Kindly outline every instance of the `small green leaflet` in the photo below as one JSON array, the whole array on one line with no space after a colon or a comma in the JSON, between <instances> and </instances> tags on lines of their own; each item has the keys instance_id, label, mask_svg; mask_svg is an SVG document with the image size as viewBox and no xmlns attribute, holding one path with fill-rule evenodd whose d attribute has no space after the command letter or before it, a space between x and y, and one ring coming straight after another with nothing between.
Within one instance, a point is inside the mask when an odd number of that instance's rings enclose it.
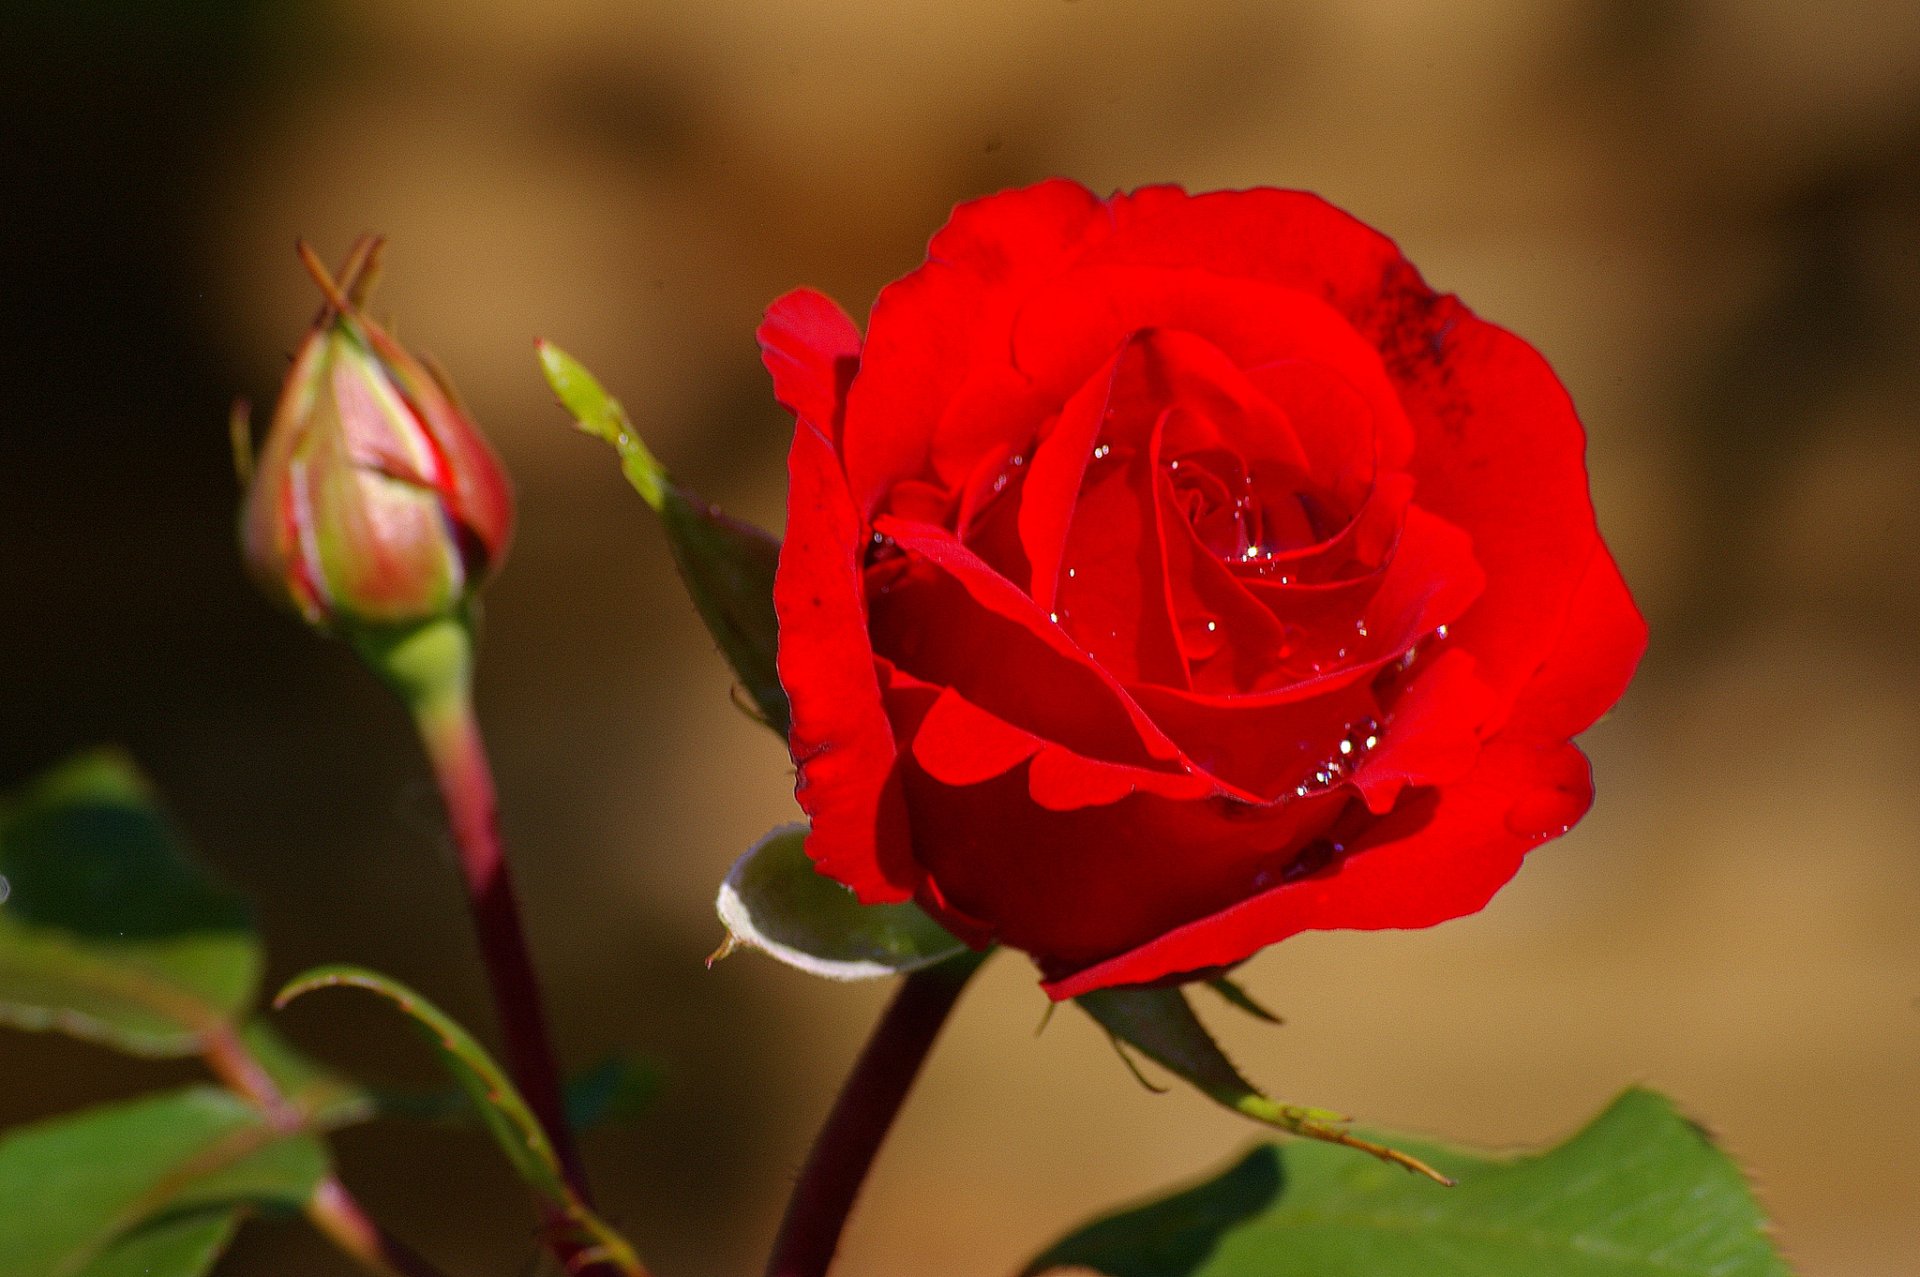
<instances>
[{"instance_id":1,"label":"small green leaflet","mask_svg":"<svg viewBox=\"0 0 1920 1277\"><path fill-rule=\"evenodd\" d=\"M178 1056L196 1053L206 1030L239 1018L253 1002L263 960L244 902L195 866L134 766L118 753L100 752L66 763L0 804L0 876L8 886L0 911L0 1020L29 1029L57 1029L144 1056Z\"/></svg>"},{"instance_id":2,"label":"small green leaflet","mask_svg":"<svg viewBox=\"0 0 1920 1277\"><path fill-rule=\"evenodd\" d=\"M299 1211L328 1170L325 1150L311 1134L275 1132L254 1107L228 1092L210 1087L195 1088L81 1111L10 1131L0 1139L0 1202L14 1205L0 1234L0 1273L55 1277L192 1277L207 1271L242 1215L254 1211Z\"/></svg>"},{"instance_id":3,"label":"small green leaflet","mask_svg":"<svg viewBox=\"0 0 1920 1277\"><path fill-rule=\"evenodd\" d=\"M1218 1103L1256 1121L1305 1137L1355 1149L1449 1186L1449 1178L1413 1155L1350 1133L1345 1117L1325 1110L1282 1103L1272 1099L1244 1079L1195 1014L1182 988L1122 987L1082 994L1076 1001L1116 1042L1138 1050Z\"/></svg>"},{"instance_id":4,"label":"small green leaflet","mask_svg":"<svg viewBox=\"0 0 1920 1277\"><path fill-rule=\"evenodd\" d=\"M540 341L536 350L549 385L580 430L613 446L630 483L663 521L672 555L696 609L764 721L784 740L790 724L788 703L776 672L777 624L773 604L773 581L779 554L779 541L756 527L730 517L677 484L640 439L622 407L579 362L549 342Z\"/></svg>"},{"instance_id":5,"label":"small green leaflet","mask_svg":"<svg viewBox=\"0 0 1920 1277\"><path fill-rule=\"evenodd\" d=\"M912 902L863 906L848 888L816 872L804 850L805 826L789 825L775 829L738 859L721 886L715 908L730 934L721 955L738 945L754 948L809 973L839 980L875 979L925 968L964 951L966 947Z\"/></svg>"},{"instance_id":6,"label":"small green leaflet","mask_svg":"<svg viewBox=\"0 0 1920 1277\"><path fill-rule=\"evenodd\" d=\"M1459 1180L1454 1191L1441 1191L1386 1166L1319 1144L1262 1145L1222 1176L1172 1196L1092 1223L1056 1244L1029 1265L1022 1277L1068 1268L1118 1277L1789 1277L1789 1270L1771 1245L1761 1212L1733 1162L1659 1094L1636 1089L1625 1092L1586 1129L1550 1152L1510 1159L1398 1141Z\"/></svg>"},{"instance_id":7,"label":"small green leaflet","mask_svg":"<svg viewBox=\"0 0 1920 1277\"><path fill-rule=\"evenodd\" d=\"M330 965L312 969L289 982L274 999L277 1009L308 992L326 987L352 987L375 993L396 1005L425 1036L456 1083L462 1088L519 1177L534 1191L550 1214L560 1219L580 1243L622 1273L644 1273L627 1242L577 1198L566 1181L557 1156L543 1128L504 1071L466 1029L418 993L382 974L349 965Z\"/></svg>"}]
</instances>

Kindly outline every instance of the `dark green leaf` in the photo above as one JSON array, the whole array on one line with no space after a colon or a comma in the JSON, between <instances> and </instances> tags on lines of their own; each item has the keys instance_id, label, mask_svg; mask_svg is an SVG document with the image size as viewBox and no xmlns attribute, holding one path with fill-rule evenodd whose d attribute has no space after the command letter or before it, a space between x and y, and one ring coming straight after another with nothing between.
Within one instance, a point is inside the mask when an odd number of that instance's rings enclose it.
<instances>
[{"instance_id":1,"label":"dark green leaf","mask_svg":"<svg viewBox=\"0 0 1920 1277\"><path fill-rule=\"evenodd\" d=\"M628 1244L580 1200L568 1184L548 1136L506 1073L468 1031L417 992L384 975L347 964L315 968L291 980L275 998L276 1009L317 988L352 987L375 993L395 1004L430 1042L444 1067L464 1092L512 1166L550 1214L564 1220L579 1242L605 1255L609 1263L622 1272L642 1272Z\"/></svg>"},{"instance_id":2,"label":"dark green leaf","mask_svg":"<svg viewBox=\"0 0 1920 1277\"><path fill-rule=\"evenodd\" d=\"M326 1152L312 1135L273 1131L255 1108L227 1091L198 1087L127 1103L109 1105L13 1130L0 1140L0 1273L55 1277L104 1277L143 1272L142 1261L157 1275L204 1272L207 1255L246 1210L297 1211L327 1171Z\"/></svg>"},{"instance_id":3,"label":"dark green leaf","mask_svg":"<svg viewBox=\"0 0 1920 1277\"><path fill-rule=\"evenodd\" d=\"M1206 982L1207 986L1215 992L1229 1004L1258 1020L1277 1026L1284 1024L1283 1019L1260 1003L1237 982L1225 976L1218 976Z\"/></svg>"},{"instance_id":4,"label":"dark green leaf","mask_svg":"<svg viewBox=\"0 0 1920 1277\"><path fill-rule=\"evenodd\" d=\"M1435 1147L1419 1147L1420 1154L1459 1179L1458 1188L1447 1191L1320 1145L1262 1146L1217 1180L1089 1225L1051 1248L1025 1270L1030 1275L1061 1268L1085 1269L1112 1277L1787 1277L1789 1271L1767 1239L1765 1221L1734 1164L1657 1093L1631 1089L1575 1138L1548 1153L1508 1160Z\"/></svg>"},{"instance_id":5,"label":"dark green leaf","mask_svg":"<svg viewBox=\"0 0 1920 1277\"><path fill-rule=\"evenodd\" d=\"M911 902L883 905L862 905L848 888L816 872L803 849L806 829L797 825L777 828L739 858L722 884L715 907L729 932L728 949L737 944L759 949L801 970L839 980L881 978L930 966L963 951L967 947Z\"/></svg>"},{"instance_id":6,"label":"dark green leaf","mask_svg":"<svg viewBox=\"0 0 1920 1277\"><path fill-rule=\"evenodd\" d=\"M1266 1096L1239 1073L1194 1013L1181 988L1122 987L1081 995L1076 1002L1119 1043L1136 1049L1218 1103L1255 1120L1304 1137L1354 1148L1446 1184L1446 1177L1417 1158L1396 1149L1355 1136L1347 1130L1344 1116L1326 1110L1281 1103Z\"/></svg>"},{"instance_id":7,"label":"dark green leaf","mask_svg":"<svg viewBox=\"0 0 1920 1277\"><path fill-rule=\"evenodd\" d=\"M758 528L728 516L676 483L642 442L622 407L581 364L551 343L538 342L538 354L549 385L582 431L606 442L616 450L628 480L663 521L673 557L698 612L763 719L784 739L789 728L789 706L776 672L777 625L772 592L780 542Z\"/></svg>"},{"instance_id":8,"label":"dark green leaf","mask_svg":"<svg viewBox=\"0 0 1920 1277\"><path fill-rule=\"evenodd\" d=\"M92 1262L79 1271L78 1277L200 1277L209 1272L230 1243L244 1212L238 1208L222 1212L210 1210L156 1220L123 1236Z\"/></svg>"},{"instance_id":9,"label":"dark green leaf","mask_svg":"<svg viewBox=\"0 0 1920 1277\"><path fill-rule=\"evenodd\" d=\"M0 810L0 879L7 885L0 911L0 1019L30 1029L55 1028L136 1053L160 1056L195 1054L205 1031L243 1015L255 997L262 956L243 902L194 864L133 765L116 753L104 752L72 760L13 797Z\"/></svg>"},{"instance_id":10,"label":"dark green leaf","mask_svg":"<svg viewBox=\"0 0 1920 1277\"><path fill-rule=\"evenodd\" d=\"M568 1124L577 1131L607 1124L633 1121L649 1107L660 1091L662 1070L654 1062L615 1056L608 1058L591 1070L571 1080L566 1087L564 1099Z\"/></svg>"}]
</instances>

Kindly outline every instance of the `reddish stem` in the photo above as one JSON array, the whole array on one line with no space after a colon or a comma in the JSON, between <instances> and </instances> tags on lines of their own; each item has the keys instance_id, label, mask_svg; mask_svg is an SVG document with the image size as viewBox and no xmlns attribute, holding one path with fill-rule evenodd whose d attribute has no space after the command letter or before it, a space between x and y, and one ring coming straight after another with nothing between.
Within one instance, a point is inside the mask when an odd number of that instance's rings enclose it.
<instances>
[{"instance_id":1,"label":"reddish stem","mask_svg":"<svg viewBox=\"0 0 1920 1277\"><path fill-rule=\"evenodd\" d=\"M370 1271L388 1277L445 1277L441 1270L377 1224L339 1180L330 1175L318 1185L306 1208L308 1219L340 1249Z\"/></svg>"},{"instance_id":2,"label":"reddish stem","mask_svg":"<svg viewBox=\"0 0 1920 1277\"><path fill-rule=\"evenodd\" d=\"M497 801L492 772L465 678L413 707L416 721L448 812L478 943L503 1035L509 1072L554 1147L566 1178L583 1203L590 1202L577 1145L564 1114L561 1077L551 1043L544 1008L497 823Z\"/></svg>"},{"instance_id":3,"label":"reddish stem","mask_svg":"<svg viewBox=\"0 0 1920 1277\"><path fill-rule=\"evenodd\" d=\"M969 952L906 976L863 1049L815 1141L788 1203L766 1271L768 1277L823 1277L831 1265L850 1212L880 1148L935 1041L967 983L986 955Z\"/></svg>"}]
</instances>

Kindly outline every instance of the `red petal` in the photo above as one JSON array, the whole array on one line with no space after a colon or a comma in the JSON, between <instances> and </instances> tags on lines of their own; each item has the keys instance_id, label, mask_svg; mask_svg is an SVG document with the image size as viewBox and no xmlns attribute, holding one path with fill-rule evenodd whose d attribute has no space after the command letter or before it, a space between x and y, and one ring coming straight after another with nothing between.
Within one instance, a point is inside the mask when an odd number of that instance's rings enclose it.
<instances>
[{"instance_id":1,"label":"red petal","mask_svg":"<svg viewBox=\"0 0 1920 1277\"><path fill-rule=\"evenodd\" d=\"M1403 456L1411 430L1376 349L1316 293L1200 272L1109 267L1076 269L1040 285L1021 308L1012 336L1012 361L1038 384L1062 398L1092 374L1129 336L1147 329L1166 329L1204 339L1241 370L1303 359L1336 375L1364 400L1381 455ZM1292 430L1309 455L1314 452L1313 422L1294 418Z\"/></svg>"},{"instance_id":2,"label":"red petal","mask_svg":"<svg viewBox=\"0 0 1920 1277\"><path fill-rule=\"evenodd\" d=\"M1378 731L1379 744L1362 758L1350 781L1370 810L1379 815L1391 811L1402 791L1409 786L1437 786L1458 780L1471 770L1480 749L1480 729L1487 715L1489 694L1475 673L1473 659L1465 652L1449 648L1424 667L1393 703Z\"/></svg>"},{"instance_id":3,"label":"red petal","mask_svg":"<svg viewBox=\"0 0 1920 1277\"><path fill-rule=\"evenodd\" d=\"M1282 860L1319 833L1344 804L1339 796L1263 807L1220 800L1184 801L1139 791L1112 802L1055 812L1035 803L1035 778L1023 773L1033 763L981 784L956 788L935 781L910 760L902 772L914 815L916 851L943 903L970 920L989 920L998 937L1055 969L1095 962L1243 898Z\"/></svg>"},{"instance_id":4,"label":"red petal","mask_svg":"<svg viewBox=\"0 0 1920 1277\"><path fill-rule=\"evenodd\" d=\"M1584 461L1585 436L1566 393L1544 360L1528 344L1444 299L1428 303L1409 302L1408 327L1419 324L1421 315L1443 316L1395 367L1419 441L1410 469L1417 479L1415 502L1467 531L1487 578L1486 592L1452 628L1455 644L1476 656L1478 672L1495 695L1496 722L1502 721L1555 644L1597 538Z\"/></svg>"},{"instance_id":5,"label":"red petal","mask_svg":"<svg viewBox=\"0 0 1920 1277\"><path fill-rule=\"evenodd\" d=\"M812 821L806 849L821 871L850 886L865 903L907 900L919 875L911 856L905 807L894 774L896 747L881 696L867 625L859 561L867 541L830 444L805 420L798 423L790 456L788 522L773 593L780 627L778 670L792 704L791 751L797 765L796 797Z\"/></svg>"},{"instance_id":6,"label":"red petal","mask_svg":"<svg viewBox=\"0 0 1920 1277\"><path fill-rule=\"evenodd\" d=\"M951 687L970 702L1040 738L1095 759L1171 773L1187 770L1177 748L1145 717L1120 685L1039 611L1032 600L943 529L882 517L875 529L893 541L912 566L872 589L873 638L877 651L915 678L938 687Z\"/></svg>"},{"instance_id":7,"label":"red petal","mask_svg":"<svg viewBox=\"0 0 1920 1277\"><path fill-rule=\"evenodd\" d=\"M1404 262L1393 241L1315 195L1307 192L1266 189L1216 192L1188 197L1171 187L1147 188L1111 202L1118 225L1114 234L1084 257L1085 266L1109 264L1173 268L1247 279L1303 291L1324 299L1352 323L1359 324L1378 306L1383 276Z\"/></svg>"},{"instance_id":8,"label":"red petal","mask_svg":"<svg viewBox=\"0 0 1920 1277\"><path fill-rule=\"evenodd\" d=\"M1514 875L1527 851L1568 828L1591 804L1591 782L1585 757L1571 744L1531 745L1503 739L1487 743L1471 773L1456 784L1419 794L1373 825L1330 867L1179 927L1138 948L1045 983L1047 994L1058 1001L1110 986L1136 984L1239 962L1266 946L1306 930L1419 928L1478 911Z\"/></svg>"},{"instance_id":9,"label":"red petal","mask_svg":"<svg viewBox=\"0 0 1920 1277\"><path fill-rule=\"evenodd\" d=\"M1585 729L1617 701L1624 692L1647 645L1648 628L1635 605L1608 549L1597 540L1557 641L1538 672L1525 687L1506 729L1507 733L1560 741Z\"/></svg>"},{"instance_id":10,"label":"red petal","mask_svg":"<svg viewBox=\"0 0 1920 1277\"><path fill-rule=\"evenodd\" d=\"M919 476L927 469L942 409L976 370L1007 365L1007 337L1017 305L1038 282L1064 269L1087 242L1107 233L1111 224L1103 202L1079 184L1056 180L962 204L930 243L927 263L881 291L871 315L859 373L849 394L844 456L857 508L871 513L880 495L895 482Z\"/></svg>"},{"instance_id":11,"label":"red petal","mask_svg":"<svg viewBox=\"0 0 1920 1277\"><path fill-rule=\"evenodd\" d=\"M1189 773L1149 770L1090 758L1043 740L969 702L952 688L943 688L913 730L912 758L930 778L951 787L976 785L1003 775L1027 761L1028 792L1035 803L1052 812L1107 805L1140 791L1175 798L1199 798L1214 792L1214 786L1203 777ZM890 679L890 689L923 684L901 672Z\"/></svg>"},{"instance_id":12,"label":"red petal","mask_svg":"<svg viewBox=\"0 0 1920 1277\"><path fill-rule=\"evenodd\" d=\"M809 289L797 289L782 296L769 306L757 331L763 362L773 380L776 399L802 420L812 424L838 447L847 389L858 367L862 342L857 326L829 297Z\"/></svg>"}]
</instances>

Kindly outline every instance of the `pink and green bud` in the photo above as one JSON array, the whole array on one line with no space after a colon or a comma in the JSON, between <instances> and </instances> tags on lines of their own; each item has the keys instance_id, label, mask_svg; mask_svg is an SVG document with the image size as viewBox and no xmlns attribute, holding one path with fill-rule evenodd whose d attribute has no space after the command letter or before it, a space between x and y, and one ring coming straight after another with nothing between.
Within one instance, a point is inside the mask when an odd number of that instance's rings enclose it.
<instances>
[{"instance_id":1,"label":"pink and green bud","mask_svg":"<svg viewBox=\"0 0 1920 1277\"><path fill-rule=\"evenodd\" d=\"M304 243L299 254L326 299L294 358L256 465L250 467L242 516L242 542L248 570L265 591L323 629L411 626L458 613L507 550L514 520L510 489L500 462L437 371L412 356L360 310L372 282L380 241L370 237L358 242L337 284Z\"/></svg>"}]
</instances>

